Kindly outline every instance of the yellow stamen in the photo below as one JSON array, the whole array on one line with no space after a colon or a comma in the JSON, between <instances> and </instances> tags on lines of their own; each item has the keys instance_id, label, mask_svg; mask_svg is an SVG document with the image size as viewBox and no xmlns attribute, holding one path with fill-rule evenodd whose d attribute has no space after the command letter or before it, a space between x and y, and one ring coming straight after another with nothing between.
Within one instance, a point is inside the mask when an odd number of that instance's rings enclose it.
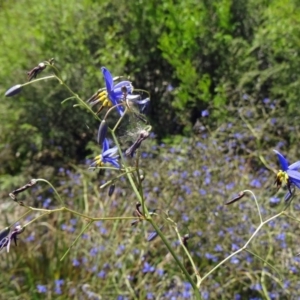
<instances>
[{"instance_id":1,"label":"yellow stamen","mask_svg":"<svg viewBox=\"0 0 300 300\"><path fill-rule=\"evenodd\" d=\"M104 165L104 163L102 161L102 155L97 155L99 156L96 156L94 160L97 166L99 166L99 167Z\"/></svg>"},{"instance_id":2,"label":"yellow stamen","mask_svg":"<svg viewBox=\"0 0 300 300\"><path fill-rule=\"evenodd\" d=\"M104 101L108 100L107 99L107 94L105 94L101 96L99 95L100 96L99 99L101 102Z\"/></svg>"},{"instance_id":3,"label":"yellow stamen","mask_svg":"<svg viewBox=\"0 0 300 300\"><path fill-rule=\"evenodd\" d=\"M287 173L281 170L277 173L277 177L278 183L279 181L282 185L282 183L286 185L288 182L289 177Z\"/></svg>"}]
</instances>

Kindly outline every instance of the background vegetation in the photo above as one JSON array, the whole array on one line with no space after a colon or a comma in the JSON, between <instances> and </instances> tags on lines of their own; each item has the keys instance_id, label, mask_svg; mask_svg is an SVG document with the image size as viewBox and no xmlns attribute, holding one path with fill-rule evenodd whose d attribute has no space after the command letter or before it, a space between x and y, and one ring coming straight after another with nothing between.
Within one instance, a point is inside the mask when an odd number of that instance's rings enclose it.
<instances>
[{"instance_id":1,"label":"background vegetation","mask_svg":"<svg viewBox=\"0 0 300 300\"><path fill-rule=\"evenodd\" d=\"M41 61L54 57L65 81L82 97L88 99L103 83L99 68L104 65L116 75L128 76L135 86L151 92L149 115L155 136L143 145L142 166L146 174L144 185L149 204L169 212L178 223L182 234L189 232L191 236L189 247L200 271L206 271L246 241L258 223L258 216L251 199L228 208L223 205L232 195L246 188L251 188L256 194L266 217L282 209L281 193L275 195L273 170L279 168L272 149L280 150L293 162L299 159L299 74L300 16L299 1L227 0L195 1L147 0L133 1L111 0L51 1L22 0L0 2L0 61L1 95L12 85L27 81L27 72ZM192 292L159 240L148 243L146 237L150 228L142 224L133 229L127 222L112 223L100 222L86 233L63 262L58 261L86 223L67 214L55 214L33 226L20 237L19 246L1 256L2 279L0 286L3 299L95 299L173 299L192 299ZM63 194L70 207L99 216L131 215L135 208L135 199L125 182L120 184L111 198L97 187L111 174L99 176L87 171L88 159L94 156L96 149L94 144L98 123L84 110L74 109L71 103L59 104L70 95L53 80L25 88L17 97L0 100L0 148L1 222L3 227L13 222L24 211L7 197L10 191L34 178L43 177L54 183ZM251 249L277 268L278 273L247 253L236 257L206 280L202 293L204 299L265 299L264 286L270 299L297 299L299 292L298 223L285 219L277 219L252 244ZM23 197L27 204L39 207L55 207L56 203L51 190L41 184ZM300 207L296 196L289 213L297 218ZM176 234L165 225L164 231L177 248Z\"/></svg>"}]
</instances>

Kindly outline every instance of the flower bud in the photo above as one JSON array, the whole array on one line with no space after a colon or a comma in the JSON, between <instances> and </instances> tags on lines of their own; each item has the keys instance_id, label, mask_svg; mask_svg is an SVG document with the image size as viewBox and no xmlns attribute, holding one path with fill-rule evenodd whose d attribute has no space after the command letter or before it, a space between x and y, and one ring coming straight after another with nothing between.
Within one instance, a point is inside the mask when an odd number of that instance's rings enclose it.
<instances>
[{"instance_id":1,"label":"flower bud","mask_svg":"<svg viewBox=\"0 0 300 300\"><path fill-rule=\"evenodd\" d=\"M109 188L108 196L110 197L110 195L111 197L114 192L115 188L115 184L112 184Z\"/></svg>"},{"instance_id":2,"label":"flower bud","mask_svg":"<svg viewBox=\"0 0 300 300\"><path fill-rule=\"evenodd\" d=\"M97 140L98 144L102 146L103 143L107 133L107 125L105 120L101 120L103 121L101 122L98 130Z\"/></svg>"},{"instance_id":3,"label":"flower bud","mask_svg":"<svg viewBox=\"0 0 300 300\"><path fill-rule=\"evenodd\" d=\"M22 88L22 85L18 84L19 85L16 85L7 90L5 94L6 97L11 97L21 92Z\"/></svg>"},{"instance_id":4,"label":"flower bud","mask_svg":"<svg viewBox=\"0 0 300 300\"><path fill-rule=\"evenodd\" d=\"M1 240L6 237L7 237L10 231L10 229L11 228L7 227L1 231L0 234L0 242L1 244Z\"/></svg>"}]
</instances>

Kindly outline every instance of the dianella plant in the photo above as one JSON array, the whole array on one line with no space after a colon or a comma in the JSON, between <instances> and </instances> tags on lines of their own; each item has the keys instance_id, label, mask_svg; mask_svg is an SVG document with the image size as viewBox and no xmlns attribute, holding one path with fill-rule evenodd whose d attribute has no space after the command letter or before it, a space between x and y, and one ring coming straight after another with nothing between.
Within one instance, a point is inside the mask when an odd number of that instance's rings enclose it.
<instances>
[{"instance_id":1,"label":"dianella plant","mask_svg":"<svg viewBox=\"0 0 300 300\"><path fill-rule=\"evenodd\" d=\"M277 272L275 268L264 258L250 250L248 246L262 228L271 221L283 215L292 218L288 213L288 209L297 188L300 188L300 161L289 165L285 157L278 151L274 150L282 169L275 172L275 183L278 189L282 186L286 187L287 193L284 198L285 206L279 213L265 219L263 218L259 202L252 190L244 190L223 204L229 205L239 201L245 201L248 197L253 200L259 219L256 229L250 234L246 243L241 247L236 249L208 271L204 273L195 262L192 254L189 249L189 243L190 235L179 230L176 220L165 210L149 207L144 195L143 182L145 174L141 165L140 149L143 144L152 133L152 128L145 115L151 101L150 92L139 89L133 86L132 82L121 77L113 77L112 73L105 67L101 68L103 79L102 87L87 99L83 99L69 86L64 82L53 58L39 64L28 72L28 81L22 84L15 85L5 92L5 97L11 97L20 93L31 84L38 84L42 81L51 79L57 80L59 84L65 87L70 94L69 98L62 100L62 104L72 101L75 113L77 108L81 108L89 112L92 118L96 119L99 124L96 142L99 148L99 153L92 161L88 168L93 172L102 172L109 169L112 175L98 188L107 190L110 197L114 192L120 180L126 178L129 185L137 198L129 200L135 203L135 216L122 215L112 216L90 216L81 211L77 211L68 206L63 198L49 181L43 178L34 178L20 187L16 187L9 195L17 204L24 208L24 213L12 224L0 231L0 248L4 250L2 254L11 250L13 244L17 244L17 240L26 228L30 226L51 214L67 212L87 221L87 223L65 253L62 253L62 261L79 239L95 221L102 221L113 222L119 220L128 220L132 226L138 226L143 222L147 222L153 229L146 239L150 242L159 238L168 250L178 268L179 275L184 277L192 286L195 299L202 299L202 284L205 280L209 280L216 270L223 267L227 262L242 251L246 251L261 261L263 268L267 266ZM19 194L41 183L49 185L53 190L57 199L57 207L50 209L33 207L17 199ZM123 126L134 128L131 144L126 146L120 140L118 129ZM172 228L182 250L180 254L174 246L173 242L168 239L164 233L165 226ZM268 292L264 284L262 284L262 291L268 299ZM25 222L25 217L31 214L33 215L30 221ZM49 75L41 78L41 73L49 71ZM191 267L187 268L187 260Z\"/></svg>"}]
</instances>

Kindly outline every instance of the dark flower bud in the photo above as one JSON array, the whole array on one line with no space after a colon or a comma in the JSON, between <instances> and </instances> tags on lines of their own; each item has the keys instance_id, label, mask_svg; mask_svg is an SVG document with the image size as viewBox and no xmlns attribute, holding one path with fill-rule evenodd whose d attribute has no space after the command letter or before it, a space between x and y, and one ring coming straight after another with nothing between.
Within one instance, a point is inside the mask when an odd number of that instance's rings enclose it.
<instances>
[{"instance_id":1,"label":"dark flower bud","mask_svg":"<svg viewBox=\"0 0 300 300\"><path fill-rule=\"evenodd\" d=\"M1 231L0 234L0 244L1 246L1 241L6 237L7 237L10 231L10 229L11 228L7 227Z\"/></svg>"},{"instance_id":2,"label":"dark flower bud","mask_svg":"<svg viewBox=\"0 0 300 300\"><path fill-rule=\"evenodd\" d=\"M47 65L43 62L42 62L38 64L39 65L35 67L27 73L28 77L28 81L30 81L35 78L36 78L38 74L42 72L46 67ZM51 65L54 60L55 59L53 59L52 58L50 63Z\"/></svg>"},{"instance_id":3,"label":"dark flower bud","mask_svg":"<svg viewBox=\"0 0 300 300\"><path fill-rule=\"evenodd\" d=\"M15 190L8 195L15 201L17 201L16 195L26 190L31 187L37 183L37 180L35 179L31 179L29 183Z\"/></svg>"},{"instance_id":4,"label":"dark flower bud","mask_svg":"<svg viewBox=\"0 0 300 300\"><path fill-rule=\"evenodd\" d=\"M128 158L128 156L134 157L133 156L136 150L140 147L142 142L149 137L149 132L146 130L142 130L140 133L138 138L130 148L125 151L125 154Z\"/></svg>"},{"instance_id":5,"label":"dark flower bud","mask_svg":"<svg viewBox=\"0 0 300 300\"><path fill-rule=\"evenodd\" d=\"M11 97L21 92L22 88L22 85L18 84L19 85L16 85L7 90L5 94L6 97Z\"/></svg>"},{"instance_id":6,"label":"dark flower bud","mask_svg":"<svg viewBox=\"0 0 300 300\"><path fill-rule=\"evenodd\" d=\"M105 120L103 120L100 124L98 131L97 140L98 144L102 146L103 143L107 133L107 125Z\"/></svg>"},{"instance_id":7,"label":"dark flower bud","mask_svg":"<svg viewBox=\"0 0 300 300\"><path fill-rule=\"evenodd\" d=\"M224 204L227 205L228 205L233 203L243 198L245 195L244 191L243 191L239 193L237 197L235 197L231 200L228 202Z\"/></svg>"},{"instance_id":8,"label":"dark flower bud","mask_svg":"<svg viewBox=\"0 0 300 300\"><path fill-rule=\"evenodd\" d=\"M115 184L112 184L109 188L108 196L110 197L110 195L111 197L114 192L115 188Z\"/></svg>"},{"instance_id":9,"label":"dark flower bud","mask_svg":"<svg viewBox=\"0 0 300 300\"><path fill-rule=\"evenodd\" d=\"M190 237L189 234L185 234L182 238L182 241L185 247L187 248L188 246L188 241Z\"/></svg>"},{"instance_id":10,"label":"dark flower bud","mask_svg":"<svg viewBox=\"0 0 300 300\"><path fill-rule=\"evenodd\" d=\"M7 249L7 251L8 253L10 248L11 242L12 241L16 242L15 243L16 246L17 244L17 235L21 234L25 229L25 228L19 225L18 225L13 229L14 230L10 233L6 231L8 229L4 229L0 234L1 236L2 232L4 237L3 237L0 241L0 250L2 250L5 246ZM5 234L5 237L3 232L5 232L6 236Z\"/></svg>"}]
</instances>

